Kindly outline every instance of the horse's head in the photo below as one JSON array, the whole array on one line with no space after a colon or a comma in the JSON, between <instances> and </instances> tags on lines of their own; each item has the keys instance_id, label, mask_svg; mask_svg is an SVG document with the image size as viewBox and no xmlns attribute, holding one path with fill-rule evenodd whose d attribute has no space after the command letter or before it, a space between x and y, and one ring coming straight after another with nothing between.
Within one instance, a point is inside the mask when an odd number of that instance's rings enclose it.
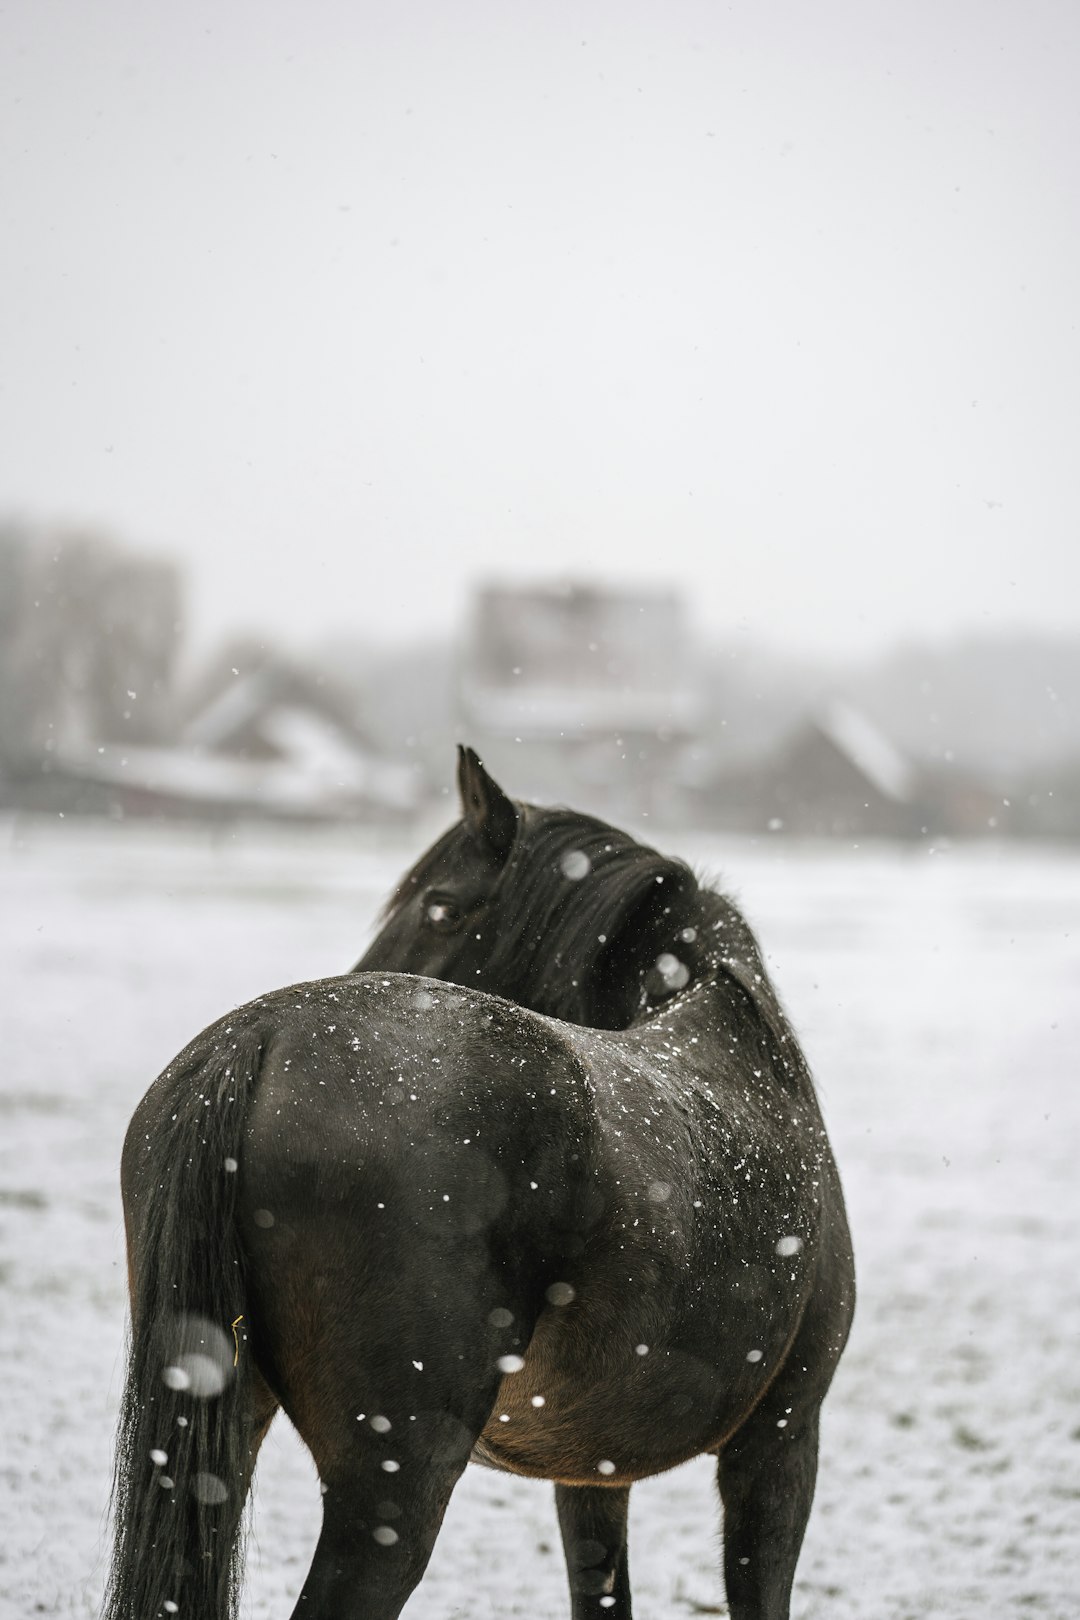
<instances>
[{"instance_id":1,"label":"horse's head","mask_svg":"<svg viewBox=\"0 0 1080 1620\"><path fill-rule=\"evenodd\" d=\"M493 936L489 918L510 853L515 843L523 807L514 804L487 773L473 750L459 747L458 781L463 816L418 859L393 891L383 911L381 928L353 971L386 970L414 973L466 983L477 983L477 971L490 956Z\"/></svg>"},{"instance_id":2,"label":"horse's head","mask_svg":"<svg viewBox=\"0 0 1080 1620\"><path fill-rule=\"evenodd\" d=\"M396 970L430 976L497 993L545 1013L596 1027L624 1028L645 1008L667 999L695 978L703 965L702 892L685 864L666 858L600 820L563 809L543 808L510 800L470 748L460 748L458 780L463 815L408 871L387 904L381 928L354 971Z\"/></svg>"}]
</instances>

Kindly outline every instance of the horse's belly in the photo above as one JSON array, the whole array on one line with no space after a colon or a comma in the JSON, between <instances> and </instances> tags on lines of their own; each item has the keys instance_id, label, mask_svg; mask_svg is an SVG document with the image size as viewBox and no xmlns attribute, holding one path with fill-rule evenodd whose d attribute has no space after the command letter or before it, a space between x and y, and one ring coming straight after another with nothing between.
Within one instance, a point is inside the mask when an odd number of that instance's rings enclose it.
<instances>
[{"instance_id":1,"label":"horse's belly","mask_svg":"<svg viewBox=\"0 0 1080 1620\"><path fill-rule=\"evenodd\" d=\"M659 1473L722 1443L757 1401L757 1394L748 1378L726 1378L722 1369L676 1351L659 1352L653 1369L638 1364L625 1376L559 1378L555 1368L531 1367L529 1357L521 1372L504 1379L494 1411L474 1450L474 1460L505 1471L573 1484L623 1484Z\"/></svg>"}]
</instances>

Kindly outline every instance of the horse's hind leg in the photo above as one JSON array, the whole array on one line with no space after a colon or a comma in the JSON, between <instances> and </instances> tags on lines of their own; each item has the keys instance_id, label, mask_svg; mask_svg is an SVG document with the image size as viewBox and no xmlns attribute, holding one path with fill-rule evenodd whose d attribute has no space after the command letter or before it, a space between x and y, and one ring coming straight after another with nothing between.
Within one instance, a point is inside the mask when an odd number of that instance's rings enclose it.
<instances>
[{"instance_id":1,"label":"horse's hind leg","mask_svg":"<svg viewBox=\"0 0 1080 1620\"><path fill-rule=\"evenodd\" d=\"M423 1306L420 1282L383 1302L376 1299L335 1317L321 1302L348 1297L345 1285L312 1296L310 1316L291 1335L277 1323L283 1405L315 1461L323 1489L323 1523L314 1558L294 1612L294 1620L394 1620L424 1573L454 1486L491 1411L502 1376L485 1340L486 1316L471 1303L465 1320L448 1310L439 1322L410 1325Z\"/></svg>"},{"instance_id":2,"label":"horse's hind leg","mask_svg":"<svg viewBox=\"0 0 1080 1620\"><path fill-rule=\"evenodd\" d=\"M556 1502L570 1585L573 1620L630 1620L631 1602L626 1545L629 1487L556 1486Z\"/></svg>"},{"instance_id":3,"label":"horse's hind leg","mask_svg":"<svg viewBox=\"0 0 1080 1620\"><path fill-rule=\"evenodd\" d=\"M817 1465L818 1435L818 1409L803 1417L795 1429L780 1404L768 1398L720 1453L718 1476L724 1511L724 1573L731 1620L787 1620L794 1574L813 1499Z\"/></svg>"},{"instance_id":4,"label":"horse's hind leg","mask_svg":"<svg viewBox=\"0 0 1080 1620\"><path fill-rule=\"evenodd\" d=\"M293 1615L297 1620L395 1620L425 1570L452 1491L465 1466L483 1419L468 1426L445 1413L419 1411L413 1423L403 1411L384 1432L358 1420L352 1403L346 1412L351 1431L341 1436L345 1444L334 1444L332 1456L320 1455L320 1436L311 1436L323 1487L323 1524L314 1559Z\"/></svg>"}]
</instances>

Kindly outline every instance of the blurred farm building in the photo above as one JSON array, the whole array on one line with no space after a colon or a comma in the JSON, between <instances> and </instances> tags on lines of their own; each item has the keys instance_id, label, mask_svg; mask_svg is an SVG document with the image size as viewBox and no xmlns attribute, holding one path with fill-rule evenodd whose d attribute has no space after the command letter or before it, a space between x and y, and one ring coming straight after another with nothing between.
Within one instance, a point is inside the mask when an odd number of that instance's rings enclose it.
<instances>
[{"instance_id":1,"label":"blurred farm building","mask_svg":"<svg viewBox=\"0 0 1080 1620\"><path fill-rule=\"evenodd\" d=\"M104 799L114 815L152 814L166 816L373 820L412 813L421 797L417 771L409 765L383 758L374 750L352 718L347 705L337 700L321 680L276 660L238 675L201 706L181 731L176 744L166 748L109 747L63 759L67 771L84 792Z\"/></svg>"},{"instance_id":2,"label":"blurred farm building","mask_svg":"<svg viewBox=\"0 0 1080 1620\"><path fill-rule=\"evenodd\" d=\"M915 837L927 826L927 810L921 799L919 774L910 761L859 711L837 701L803 722L775 749L759 760L714 774L702 799L710 822L742 832L781 831L794 835Z\"/></svg>"},{"instance_id":3,"label":"blurred farm building","mask_svg":"<svg viewBox=\"0 0 1080 1620\"><path fill-rule=\"evenodd\" d=\"M516 796L568 803L608 816L642 814L680 819L688 757L699 737L702 695L680 599L671 591L565 584L524 587L490 585L477 591L463 652L459 691L462 736L477 748L496 775L502 774Z\"/></svg>"}]
</instances>

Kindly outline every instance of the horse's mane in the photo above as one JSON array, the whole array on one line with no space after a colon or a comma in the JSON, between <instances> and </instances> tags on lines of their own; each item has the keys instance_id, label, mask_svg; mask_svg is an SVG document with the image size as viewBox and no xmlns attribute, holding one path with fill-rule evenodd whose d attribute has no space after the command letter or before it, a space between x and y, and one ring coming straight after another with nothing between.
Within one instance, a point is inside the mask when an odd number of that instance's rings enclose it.
<instances>
[{"instance_id":1,"label":"horse's mane","mask_svg":"<svg viewBox=\"0 0 1080 1620\"><path fill-rule=\"evenodd\" d=\"M644 1009L646 999L654 1005L677 987L651 986L648 981L661 953L675 951L688 969L690 984L718 966L740 987L763 1021L786 1073L808 1074L749 926L735 903L716 888L700 882L685 862L665 856L600 820L571 810L519 804L515 842L492 891L495 937L481 984L522 1005L577 1024L614 1029L628 1027ZM469 844L469 833L459 821L425 852L400 882L385 909L388 916Z\"/></svg>"},{"instance_id":2,"label":"horse's mane","mask_svg":"<svg viewBox=\"0 0 1080 1620\"><path fill-rule=\"evenodd\" d=\"M511 852L493 890L497 934L485 977L507 998L568 1021L614 1027L631 1021L631 1006L623 1006L617 1019L609 1009L614 980L633 972L626 960L626 925L633 914L638 922L645 910L665 915L697 891L696 879L684 862L663 856L603 821L572 810L519 804L517 830ZM448 829L402 878L388 900L382 916L389 917L469 845L469 834L461 822ZM639 927L635 944L639 955L647 936Z\"/></svg>"},{"instance_id":3,"label":"horse's mane","mask_svg":"<svg viewBox=\"0 0 1080 1620\"><path fill-rule=\"evenodd\" d=\"M498 885L508 902L499 907L499 934L487 971L503 995L555 1017L592 1027L626 1028L645 1008L665 999L676 988L653 984L659 954L674 951L689 971L689 984L719 966L741 990L750 1016L747 1031L764 1029L776 1063L796 1084L810 1074L766 970L754 934L734 901L702 882L683 861L665 856L605 823L573 811L522 806L515 843ZM575 881L567 872L584 870L586 874Z\"/></svg>"},{"instance_id":4,"label":"horse's mane","mask_svg":"<svg viewBox=\"0 0 1080 1620\"><path fill-rule=\"evenodd\" d=\"M634 997L636 1003L638 956L649 951L644 927L633 929L633 964L627 958L627 925L632 917L642 924L644 911L666 916L697 892L696 879L683 862L663 856L600 820L568 810L524 807L519 820L518 834L498 888L509 902L500 908L500 932L490 964L490 974L512 998L572 1022L612 1024L604 1009L619 980L635 974ZM629 1022L628 1006L616 1023Z\"/></svg>"}]
</instances>

